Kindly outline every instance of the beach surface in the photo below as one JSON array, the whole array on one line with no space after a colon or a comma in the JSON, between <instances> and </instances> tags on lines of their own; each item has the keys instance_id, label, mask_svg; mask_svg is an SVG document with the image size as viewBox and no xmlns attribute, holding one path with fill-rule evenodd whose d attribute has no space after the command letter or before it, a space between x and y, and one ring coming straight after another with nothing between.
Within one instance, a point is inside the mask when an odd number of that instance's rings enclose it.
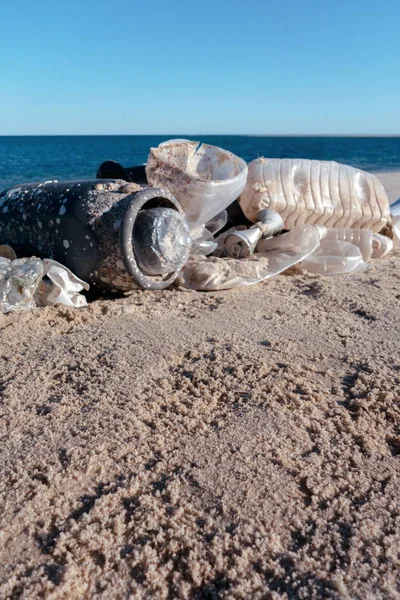
<instances>
[{"instance_id":1,"label":"beach surface","mask_svg":"<svg viewBox=\"0 0 400 600\"><path fill-rule=\"evenodd\" d=\"M391 172L380 172L374 173L381 181L384 186L391 204L400 198L400 171L395 171Z\"/></svg>"},{"instance_id":2,"label":"beach surface","mask_svg":"<svg viewBox=\"0 0 400 600\"><path fill-rule=\"evenodd\" d=\"M87 309L49 308L0 316L1 453L0 458L0 597L14 599L196 599L399 599L400 535L400 394L400 254L392 254L363 273L328 279L296 271L243 290L207 293L185 291L135 292L124 298L96 300ZM380 174L393 200L400 197L400 174Z\"/></svg>"}]
</instances>

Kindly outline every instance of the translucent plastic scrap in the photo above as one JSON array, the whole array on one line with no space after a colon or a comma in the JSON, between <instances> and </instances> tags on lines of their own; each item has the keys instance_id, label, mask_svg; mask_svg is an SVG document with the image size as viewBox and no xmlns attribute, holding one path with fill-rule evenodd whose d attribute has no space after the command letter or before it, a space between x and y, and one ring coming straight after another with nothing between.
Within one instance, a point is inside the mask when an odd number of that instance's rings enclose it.
<instances>
[{"instance_id":1,"label":"translucent plastic scrap","mask_svg":"<svg viewBox=\"0 0 400 600\"><path fill-rule=\"evenodd\" d=\"M324 239L314 253L301 261L301 266L306 270L312 273L328 276L340 275L348 273L357 272L367 269L369 266L364 260L360 249L355 245L345 241L328 240Z\"/></svg>"},{"instance_id":2,"label":"translucent plastic scrap","mask_svg":"<svg viewBox=\"0 0 400 600\"><path fill-rule=\"evenodd\" d=\"M67 268L54 260L48 259L44 259L44 274L48 280L44 279L40 284L35 299L39 305L45 306L50 305L60 304L73 307L82 307L87 306L87 299L79 292L89 289L89 284L83 281L76 276Z\"/></svg>"},{"instance_id":3,"label":"translucent plastic scrap","mask_svg":"<svg viewBox=\"0 0 400 600\"><path fill-rule=\"evenodd\" d=\"M169 190L179 202L185 212L191 231L194 231L211 220L225 209L240 196L246 184L247 178L247 165L245 161L230 152L220 148L197 142L184 140L171 140L151 149L146 166L146 174L150 185Z\"/></svg>"},{"instance_id":4,"label":"translucent plastic scrap","mask_svg":"<svg viewBox=\"0 0 400 600\"><path fill-rule=\"evenodd\" d=\"M135 255L141 270L148 275L163 275L177 271L185 264L189 257L192 242L188 225L184 217L176 210L164 207L157 207L141 210L136 218L132 238Z\"/></svg>"},{"instance_id":5,"label":"translucent plastic scrap","mask_svg":"<svg viewBox=\"0 0 400 600\"><path fill-rule=\"evenodd\" d=\"M212 234L208 229L204 228L202 232L200 237L192 240L191 256L197 255L201 255L206 256L211 254L215 252L218 246Z\"/></svg>"},{"instance_id":6,"label":"translucent plastic scrap","mask_svg":"<svg viewBox=\"0 0 400 600\"><path fill-rule=\"evenodd\" d=\"M345 241L357 246L360 250L364 261L367 262L372 258L382 258L392 250L393 246L392 240L386 236L381 234L375 233L368 229L352 228L339 229L333 228L326 228L322 226L317 226L321 234L321 238L325 240L338 241Z\"/></svg>"},{"instance_id":7,"label":"translucent plastic scrap","mask_svg":"<svg viewBox=\"0 0 400 600\"><path fill-rule=\"evenodd\" d=\"M0 257L0 308L1 312L6 313L19 310L27 310L35 308L34 295L44 273L44 265L42 261L34 257L18 259L11 262L4 257Z\"/></svg>"},{"instance_id":8,"label":"translucent plastic scrap","mask_svg":"<svg viewBox=\"0 0 400 600\"><path fill-rule=\"evenodd\" d=\"M262 257L260 259L242 260L214 257L204 257L198 256L190 259L180 276L178 283L184 287L190 289L202 291L210 291L223 290L251 285L259 282L266 278L268 271L268 260Z\"/></svg>"},{"instance_id":9,"label":"translucent plastic scrap","mask_svg":"<svg viewBox=\"0 0 400 600\"><path fill-rule=\"evenodd\" d=\"M279 274L298 263L302 261L316 250L320 244L320 235L318 229L310 225L303 225L281 235L260 241L257 247L257 252L268 259L268 277Z\"/></svg>"},{"instance_id":10,"label":"translucent plastic scrap","mask_svg":"<svg viewBox=\"0 0 400 600\"><path fill-rule=\"evenodd\" d=\"M398 216L394 216L392 219L393 237L394 246L397 250L398 249L400 248L400 213Z\"/></svg>"}]
</instances>

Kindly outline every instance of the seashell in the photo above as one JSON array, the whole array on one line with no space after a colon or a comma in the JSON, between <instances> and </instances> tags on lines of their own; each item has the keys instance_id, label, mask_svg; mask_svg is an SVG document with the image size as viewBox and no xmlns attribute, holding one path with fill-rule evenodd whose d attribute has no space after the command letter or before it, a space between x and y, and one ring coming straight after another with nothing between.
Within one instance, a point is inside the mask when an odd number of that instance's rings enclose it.
<instances>
[{"instance_id":1,"label":"seashell","mask_svg":"<svg viewBox=\"0 0 400 600\"><path fill-rule=\"evenodd\" d=\"M323 225L329 228L366 228L378 233L390 220L389 200L381 182L373 175L361 170L334 162L296 159L273 159L257 158L248 165L248 181L239 201L245 216L252 221L256 221L259 211L270 207L281 215L288 230L305 223Z\"/></svg>"},{"instance_id":2,"label":"seashell","mask_svg":"<svg viewBox=\"0 0 400 600\"><path fill-rule=\"evenodd\" d=\"M156 148L151 148L146 167L146 174L150 185L157 187L161 186L171 192L182 206L194 238L193 231L199 231L203 225L229 206L243 192L247 179L247 165L245 161L230 152L220 148L194 141L182 140L171 140L161 144Z\"/></svg>"}]
</instances>

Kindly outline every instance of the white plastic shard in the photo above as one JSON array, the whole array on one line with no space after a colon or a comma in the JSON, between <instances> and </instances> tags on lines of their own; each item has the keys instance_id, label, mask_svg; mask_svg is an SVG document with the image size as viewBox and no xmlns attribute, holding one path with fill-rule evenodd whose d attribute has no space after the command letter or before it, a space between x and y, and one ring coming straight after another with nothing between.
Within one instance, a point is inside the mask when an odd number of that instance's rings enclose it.
<instances>
[{"instance_id":1,"label":"white plastic shard","mask_svg":"<svg viewBox=\"0 0 400 600\"><path fill-rule=\"evenodd\" d=\"M315 252L301 261L301 266L309 272L326 276L340 275L353 272L359 272L370 267L364 260L360 248L350 242L326 239L322 239L320 245Z\"/></svg>"},{"instance_id":2,"label":"white plastic shard","mask_svg":"<svg viewBox=\"0 0 400 600\"><path fill-rule=\"evenodd\" d=\"M306 223L324 225L329 228L366 228L378 233L390 220L389 200L382 184L374 175L358 169L331 161L293 159L272 159L258 158L249 163L248 168L249 173L246 187L240 198L240 205L246 217L254 223L260 210L270 208L278 212L283 218L287 230Z\"/></svg>"},{"instance_id":3,"label":"white plastic shard","mask_svg":"<svg viewBox=\"0 0 400 600\"><path fill-rule=\"evenodd\" d=\"M170 191L180 203L184 211L194 238L199 236L203 226L219 213L228 207L244 190L247 179L247 165L245 161L227 150L194 141L182 140L171 140L161 144L156 148L151 148L146 167L146 174L150 185L166 189Z\"/></svg>"},{"instance_id":4,"label":"white plastic shard","mask_svg":"<svg viewBox=\"0 0 400 600\"><path fill-rule=\"evenodd\" d=\"M87 306L87 299L79 292L90 289L88 284L76 276L67 268L54 260L48 259L44 259L44 275L50 280L51 284L44 281L39 294L40 302L43 305L47 305L62 304L66 306L77 307L82 307Z\"/></svg>"},{"instance_id":5,"label":"white plastic shard","mask_svg":"<svg viewBox=\"0 0 400 600\"><path fill-rule=\"evenodd\" d=\"M4 313L20 310L27 310L35 308L34 295L44 273L44 266L42 261L34 257L18 259L11 261L4 257L0 257L0 311Z\"/></svg>"}]
</instances>

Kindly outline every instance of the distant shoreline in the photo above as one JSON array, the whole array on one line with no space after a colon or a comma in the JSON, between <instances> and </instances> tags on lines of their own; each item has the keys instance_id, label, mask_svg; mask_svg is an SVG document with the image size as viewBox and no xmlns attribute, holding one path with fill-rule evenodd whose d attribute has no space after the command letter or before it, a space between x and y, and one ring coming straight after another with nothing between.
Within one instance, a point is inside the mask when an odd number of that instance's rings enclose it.
<instances>
[{"instance_id":1,"label":"distant shoreline","mask_svg":"<svg viewBox=\"0 0 400 600\"><path fill-rule=\"evenodd\" d=\"M327 133L313 134L261 134L241 133L237 134L213 133L189 133L179 134L161 133L139 134L120 134L116 133L110 134L61 134L0 134L0 138L26 138L59 137L166 137L171 139L175 139L179 137L223 137L276 138L362 138L372 139L379 138L400 138L400 133L394 134L331 134Z\"/></svg>"}]
</instances>

